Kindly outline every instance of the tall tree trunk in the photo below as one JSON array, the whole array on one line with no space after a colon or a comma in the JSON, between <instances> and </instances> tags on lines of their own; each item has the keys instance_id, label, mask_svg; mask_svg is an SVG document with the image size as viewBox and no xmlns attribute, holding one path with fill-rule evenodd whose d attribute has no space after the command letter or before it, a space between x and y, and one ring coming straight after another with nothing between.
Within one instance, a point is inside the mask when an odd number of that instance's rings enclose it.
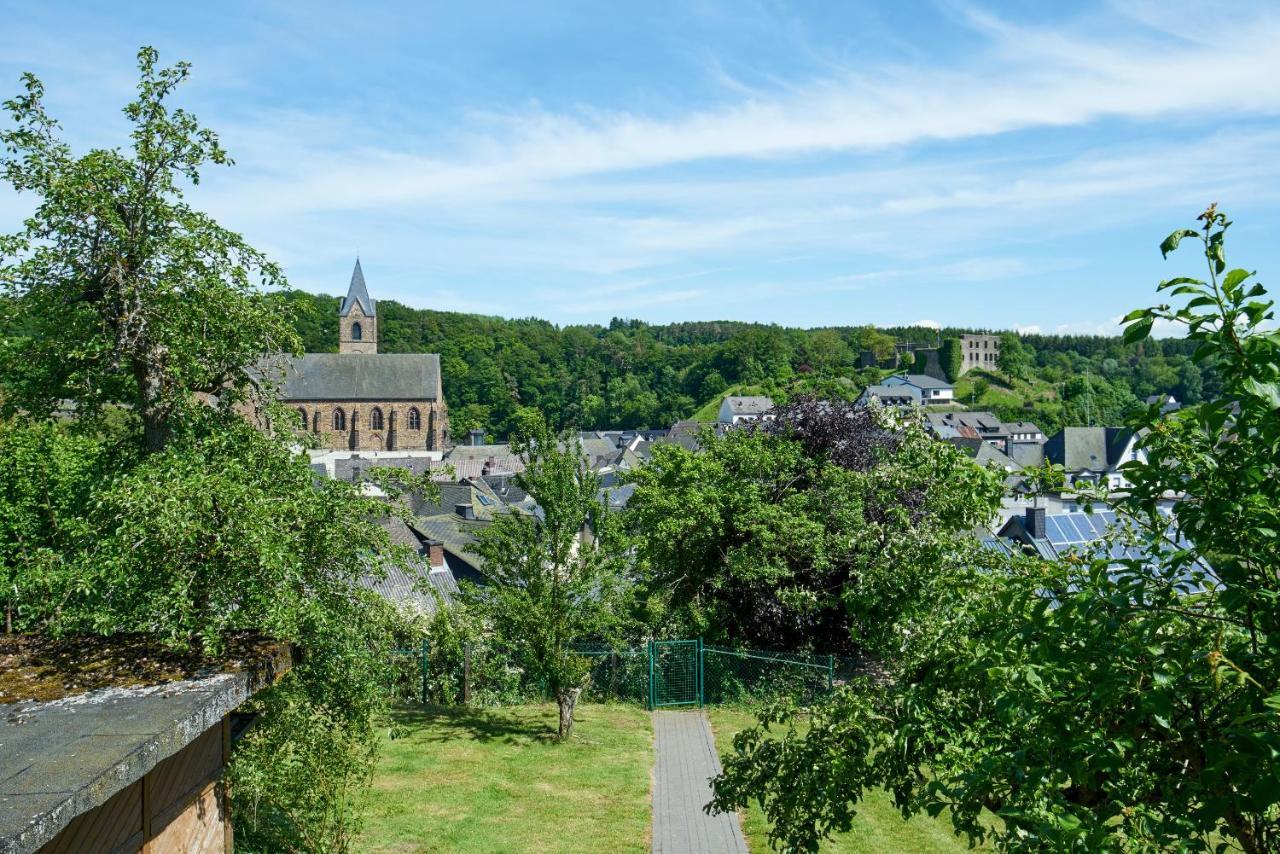
<instances>
[{"instance_id":1,"label":"tall tree trunk","mask_svg":"<svg viewBox=\"0 0 1280 854\"><path fill-rule=\"evenodd\" d=\"M132 367L138 390L138 413L143 423L145 449L149 453L161 452L168 443L170 436L169 415L162 403L162 388L158 368L144 358L134 358ZM159 354L154 354L153 359L157 365L163 357Z\"/></svg>"},{"instance_id":2,"label":"tall tree trunk","mask_svg":"<svg viewBox=\"0 0 1280 854\"><path fill-rule=\"evenodd\" d=\"M577 687L561 692L557 698L559 709L559 721L558 740L565 741L571 736L574 721L573 716L577 701L583 688Z\"/></svg>"}]
</instances>

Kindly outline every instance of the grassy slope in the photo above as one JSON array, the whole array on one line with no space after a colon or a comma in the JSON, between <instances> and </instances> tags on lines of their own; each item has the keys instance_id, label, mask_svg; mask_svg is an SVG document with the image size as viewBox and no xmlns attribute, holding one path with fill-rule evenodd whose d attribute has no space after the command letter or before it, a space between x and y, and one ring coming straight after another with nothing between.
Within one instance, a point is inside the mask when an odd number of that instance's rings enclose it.
<instances>
[{"instance_id":1,"label":"grassy slope","mask_svg":"<svg viewBox=\"0 0 1280 854\"><path fill-rule=\"evenodd\" d=\"M397 713L397 722L407 731L403 737L386 740L375 776L364 834L355 850L377 852L460 852L607 851L613 854L647 851L650 828L650 772L653 760L649 713L635 706L580 705L572 742L558 745L549 739L557 721L554 704L487 710L442 708L406 709Z\"/></svg>"},{"instance_id":2,"label":"grassy slope","mask_svg":"<svg viewBox=\"0 0 1280 854\"><path fill-rule=\"evenodd\" d=\"M919 816L907 821L894 808L887 793L876 791L869 794L858 808L854 826L850 831L824 843L821 850L828 853L853 854L908 854L924 854L969 851L966 841L954 835L946 817L933 818ZM755 723L755 719L749 712L725 707L714 707L708 710L718 749L722 754L731 752L733 734ZM743 816L743 829L752 852L768 852L768 822L758 809L748 809Z\"/></svg>"},{"instance_id":3,"label":"grassy slope","mask_svg":"<svg viewBox=\"0 0 1280 854\"><path fill-rule=\"evenodd\" d=\"M1021 408L1028 401L1040 404L1057 399L1056 389L1050 384L1038 379L1030 383L1020 380L1013 380L1003 375L976 369L965 374L956 382L955 393L956 401L971 409L989 409L996 406L1007 406ZM989 385L989 390L971 406L971 397L974 381L979 378L986 380Z\"/></svg>"}]
</instances>

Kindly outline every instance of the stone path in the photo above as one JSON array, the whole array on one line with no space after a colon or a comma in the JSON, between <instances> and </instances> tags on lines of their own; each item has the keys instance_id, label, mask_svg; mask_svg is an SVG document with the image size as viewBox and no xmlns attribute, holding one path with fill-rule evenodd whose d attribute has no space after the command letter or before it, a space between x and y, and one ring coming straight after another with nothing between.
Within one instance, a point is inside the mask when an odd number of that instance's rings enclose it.
<instances>
[{"instance_id":1,"label":"stone path","mask_svg":"<svg viewBox=\"0 0 1280 854\"><path fill-rule=\"evenodd\" d=\"M656 758L653 797L653 853L658 854L746 854L747 848L736 814L707 815L702 809L713 797L709 780L721 770L708 720L702 711L655 711L653 715L656 743Z\"/></svg>"}]
</instances>

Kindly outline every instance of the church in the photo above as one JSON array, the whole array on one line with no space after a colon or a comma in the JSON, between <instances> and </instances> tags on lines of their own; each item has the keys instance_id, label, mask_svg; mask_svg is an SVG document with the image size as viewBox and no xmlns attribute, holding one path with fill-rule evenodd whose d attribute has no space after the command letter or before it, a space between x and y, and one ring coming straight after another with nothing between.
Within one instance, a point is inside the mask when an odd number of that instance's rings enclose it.
<instances>
[{"instance_id":1,"label":"church","mask_svg":"<svg viewBox=\"0 0 1280 854\"><path fill-rule=\"evenodd\" d=\"M310 353L297 357L284 357L278 392L280 400L297 413L299 430L314 435L321 449L359 451L442 451L449 443L448 419L442 389L439 354L378 354L378 318L376 302L370 297L358 258L345 296L339 309L338 353Z\"/></svg>"}]
</instances>

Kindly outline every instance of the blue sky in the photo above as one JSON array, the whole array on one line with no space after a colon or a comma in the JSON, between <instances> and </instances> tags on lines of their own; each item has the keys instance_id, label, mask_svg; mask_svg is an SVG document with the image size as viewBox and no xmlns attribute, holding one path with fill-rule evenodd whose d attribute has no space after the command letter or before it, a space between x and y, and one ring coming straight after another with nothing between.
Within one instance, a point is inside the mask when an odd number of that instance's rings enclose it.
<instances>
[{"instance_id":1,"label":"blue sky","mask_svg":"<svg viewBox=\"0 0 1280 854\"><path fill-rule=\"evenodd\" d=\"M1117 316L1152 301L1157 280L1199 269L1191 253L1162 262L1156 246L1213 200L1235 217L1232 258L1267 275L1280 261L1280 10L1275 4L862 2L504 3L37 3L0 0L0 94L17 93L19 72L33 70L47 85L49 105L76 146L115 145L127 139L120 107L131 97L137 46L155 45L164 61L190 60L195 74L178 99L219 133L238 165L211 171L190 198L282 263L294 287L341 293L358 251L373 295L417 306L584 323L620 316L650 320L743 319L805 326L931 322L972 326L1112 334ZM0 228L12 230L31 202L0 188Z\"/></svg>"}]
</instances>

